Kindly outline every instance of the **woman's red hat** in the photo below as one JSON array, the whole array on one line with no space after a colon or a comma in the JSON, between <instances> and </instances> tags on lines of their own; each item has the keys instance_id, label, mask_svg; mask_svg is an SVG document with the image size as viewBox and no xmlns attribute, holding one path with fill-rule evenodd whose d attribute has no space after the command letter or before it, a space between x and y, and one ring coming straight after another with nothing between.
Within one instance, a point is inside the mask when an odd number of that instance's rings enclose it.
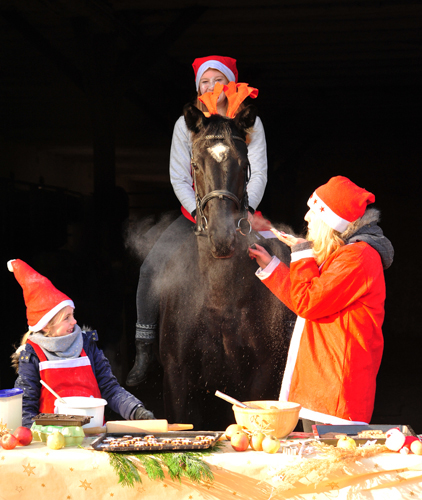
<instances>
[{"instance_id":1,"label":"woman's red hat","mask_svg":"<svg viewBox=\"0 0 422 500\"><path fill-rule=\"evenodd\" d=\"M194 70L195 75L196 87L198 91L199 86L199 82L204 72L210 69L215 69L219 71L225 75L229 82L232 81L238 82L238 73L236 65L236 59L230 58L231 57L220 56L212 55L214 56L209 56L195 59L192 65Z\"/></svg>"},{"instance_id":2,"label":"woman's red hat","mask_svg":"<svg viewBox=\"0 0 422 500\"><path fill-rule=\"evenodd\" d=\"M316 189L309 199L307 203L311 210L329 226L340 233L345 231L348 225L364 215L367 205L375 202L375 196L371 193L360 187L355 184L347 178L342 176L337 176L331 178L327 183Z\"/></svg>"}]
</instances>

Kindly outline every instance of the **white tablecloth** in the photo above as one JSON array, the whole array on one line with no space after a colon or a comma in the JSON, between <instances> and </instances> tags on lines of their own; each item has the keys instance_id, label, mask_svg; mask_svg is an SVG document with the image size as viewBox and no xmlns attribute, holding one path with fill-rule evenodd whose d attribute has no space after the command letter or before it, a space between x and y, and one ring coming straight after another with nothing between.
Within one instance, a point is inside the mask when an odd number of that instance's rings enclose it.
<instances>
[{"instance_id":1,"label":"white tablecloth","mask_svg":"<svg viewBox=\"0 0 422 500\"><path fill-rule=\"evenodd\" d=\"M362 460L360 465L355 465L349 472L338 477L332 477L317 486L296 484L294 488L283 492L276 490L280 483L276 476L277 472L298 458L279 453L272 455L256 451L234 452L227 442L221 451L206 457L214 475L214 483L197 485L186 479L174 482L167 476L164 481L152 481L146 475L142 475L143 482L130 488L118 485L118 477L109 463L108 453L93 451L89 445L91 439L84 439L83 448L71 447L55 451L51 450L42 443L33 443L26 447L18 447L13 450L0 450L0 500L22 500L26 499L59 500L107 499L114 500L151 499L164 498L168 500L254 499L258 500L281 499L313 500L330 499L360 500L369 499L389 500L416 499L422 498L422 456L389 453Z\"/></svg>"}]
</instances>

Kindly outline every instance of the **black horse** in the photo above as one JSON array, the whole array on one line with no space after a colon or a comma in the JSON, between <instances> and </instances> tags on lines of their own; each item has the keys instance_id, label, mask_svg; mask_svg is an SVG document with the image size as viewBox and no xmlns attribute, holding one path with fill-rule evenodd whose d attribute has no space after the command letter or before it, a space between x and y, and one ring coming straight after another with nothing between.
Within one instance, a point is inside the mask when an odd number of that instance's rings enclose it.
<instances>
[{"instance_id":1,"label":"black horse","mask_svg":"<svg viewBox=\"0 0 422 500\"><path fill-rule=\"evenodd\" d=\"M192 163L197 203L197 223L195 232L191 232L161 274L159 332L159 358L163 368L163 392L166 417L170 422L192 422L196 429L222 429L234 421L231 405L214 396L217 389L241 400L261 400L278 398L294 316L260 281L254 274L258 266L248 256L247 247L255 242L263 243L258 234L251 231L247 218L247 186L250 170L247 154L246 137L255 120L255 107L247 107L232 120L215 114L208 118L194 106L188 104L184 109L185 120L193 138ZM285 262L290 261L290 250L276 239L265 240L264 246Z\"/></svg>"}]
</instances>

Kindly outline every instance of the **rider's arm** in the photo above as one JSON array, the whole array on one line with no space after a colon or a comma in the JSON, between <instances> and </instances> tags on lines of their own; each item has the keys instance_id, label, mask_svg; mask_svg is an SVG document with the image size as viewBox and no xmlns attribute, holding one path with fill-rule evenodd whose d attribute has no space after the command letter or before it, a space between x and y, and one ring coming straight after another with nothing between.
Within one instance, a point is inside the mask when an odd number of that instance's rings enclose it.
<instances>
[{"instance_id":1,"label":"rider's arm","mask_svg":"<svg viewBox=\"0 0 422 500\"><path fill-rule=\"evenodd\" d=\"M251 176L248 187L249 206L256 210L263 197L267 181L267 156L265 134L263 125L261 119L257 116L251 136L251 141L248 147L248 156L251 167Z\"/></svg>"},{"instance_id":2,"label":"rider's arm","mask_svg":"<svg viewBox=\"0 0 422 500\"><path fill-rule=\"evenodd\" d=\"M196 208L195 197L191 172L191 134L187 128L184 117L182 115L176 122L174 128L170 153L170 179L175 193L180 202L189 213L193 213Z\"/></svg>"}]
</instances>

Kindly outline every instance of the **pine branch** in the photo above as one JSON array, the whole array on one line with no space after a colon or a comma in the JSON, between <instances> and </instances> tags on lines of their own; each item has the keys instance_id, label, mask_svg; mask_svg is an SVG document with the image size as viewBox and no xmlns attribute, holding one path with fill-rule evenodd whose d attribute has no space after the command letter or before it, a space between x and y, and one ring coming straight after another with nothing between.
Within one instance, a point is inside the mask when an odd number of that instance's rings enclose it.
<instances>
[{"instance_id":1,"label":"pine branch","mask_svg":"<svg viewBox=\"0 0 422 500\"><path fill-rule=\"evenodd\" d=\"M137 454L139 455L134 455L139 461L145 469L147 475L151 480L155 480L159 479L164 480L165 476L164 472L160 463L160 458L149 455L145 455Z\"/></svg>"},{"instance_id":2,"label":"pine branch","mask_svg":"<svg viewBox=\"0 0 422 500\"><path fill-rule=\"evenodd\" d=\"M119 482L123 486L134 487L134 483L138 482L142 483L142 480L140 476L139 471L132 461L129 456L124 455L117 453L109 452L110 459L110 463L119 476Z\"/></svg>"},{"instance_id":3,"label":"pine branch","mask_svg":"<svg viewBox=\"0 0 422 500\"><path fill-rule=\"evenodd\" d=\"M203 459L203 455L209 455L221 449L221 443L217 443L211 448L190 452L184 452L172 453L164 452L152 454L132 454L108 452L110 457L110 463L119 477L119 483L125 486L133 487L136 482L142 482L141 476L138 469L137 464L141 465L150 480L165 480L165 473L162 466L165 466L169 476L173 481L178 480L180 483L182 477L186 477L193 482L198 483L202 481L212 482L214 477L209 465Z\"/></svg>"}]
</instances>

